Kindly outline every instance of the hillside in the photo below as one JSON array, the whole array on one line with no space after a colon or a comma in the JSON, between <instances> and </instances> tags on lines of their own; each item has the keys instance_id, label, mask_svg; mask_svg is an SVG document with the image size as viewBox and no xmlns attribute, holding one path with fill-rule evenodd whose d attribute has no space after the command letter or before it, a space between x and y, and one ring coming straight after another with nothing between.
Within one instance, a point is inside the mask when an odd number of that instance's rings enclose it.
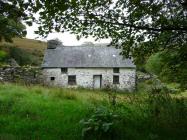
<instances>
[{"instance_id":1,"label":"hillside","mask_svg":"<svg viewBox=\"0 0 187 140\"><path fill-rule=\"evenodd\" d=\"M40 65L43 59L44 51L47 46L47 43L45 42L40 41L31 39L22 38L14 38L13 41L13 43L1 42L0 45L0 49L6 52L8 58L13 58L21 65ZM21 55L19 57L13 54L17 53L17 55ZM20 61L22 62L19 62Z\"/></svg>"},{"instance_id":2,"label":"hillside","mask_svg":"<svg viewBox=\"0 0 187 140\"><path fill-rule=\"evenodd\" d=\"M0 45L5 44L9 45L13 45L19 48L23 49L32 53L32 52L37 51L41 52L43 54L44 51L47 46L46 42L43 42L38 40L23 38L14 38L13 41L13 43L1 42Z\"/></svg>"},{"instance_id":3,"label":"hillside","mask_svg":"<svg viewBox=\"0 0 187 140\"><path fill-rule=\"evenodd\" d=\"M127 139L130 140L162 140L160 139L169 140L178 140L176 139L184 140L187 136L186 130L187 126L186 109L187 102L186 98L181 95L171 97L160 94L150 96L144 93L139 93L135 94L131 93L123 93L113 92L106 90L71 89L51 88L36 86L22 86L10 84L0 84L0 138L4 140L25 139L66 140L77 140L81 139L92 140L94 139L99 140L114 140L112 139L121 140Z\"/></svg>"}]
</instances>

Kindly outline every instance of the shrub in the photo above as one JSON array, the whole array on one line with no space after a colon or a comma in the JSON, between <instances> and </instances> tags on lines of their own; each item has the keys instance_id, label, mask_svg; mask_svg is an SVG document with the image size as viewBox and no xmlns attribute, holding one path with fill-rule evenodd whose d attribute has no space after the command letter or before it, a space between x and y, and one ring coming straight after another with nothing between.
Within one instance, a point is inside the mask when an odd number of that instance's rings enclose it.
<instances>
[{"instance_id":1,"label":"shrub","mask_svg":"<svg viewBox=\"0 0 187 140\"><path fill-rule=\"evenodd\" d=\"M150 80L146 81L147 87L147 92L151 94L157 94L164 93L162 94L168 93L166 94L172 93L176 93L179 91L177 90L173 90L175 89L171 88L165 84L160 81L157 77L154 77Z\"/></svg>"},{"instance_id":2,"label":"shrub","mask_svg":"<svg viewBox=\"0 0 187 140\"><path fill-rule=\"evenodd\" d=\"M164 65L162 61L162 53L157 53L152 55L151 55L147 61L145 67L145 68L147 71L155 74L158 75L161 73L163 65Z\"/></svg>"},{"instance_id":3,"label":"shrub","mask_svg":"<svg viewBox=\"0 0 187 140\"><path fill-rule=\"evenodd\" d=\"M2 62L6 61L5 60L8 56L7 52L6 52L2 50L0 50L0 61Z\"/></svg>"},{"instance_id":4,"label":"shrub","mask_svg":"<svg viewBox=\"0 0 187 140\"><path fill-rule=\"evenodd\" d=\"M22 66L25 65L39 65L39 61L38 58L26 51L22 49L14 47L10 47L9 49L10 57L15 59L18 63L18 64Z\"/></svg>"},{"instance_id":5,"label":"shrub","mask_svg":"<svg viewBox=\"0 0 187 140\"><path fill-rule=\"evenodd\" d=\"M187 87L187 68L186 57L184 56L187 56L187 50L185 51L181 48L171 51L164 51L154 54L153 55L149 57L145 66L147 71L148 71L159 76L160 79L165 82L175 82L180 83L181 87L181 88L186 89Z\"/></svg>"},{"instance_id":6,"label":"shrub","mask_svg":"<svg viewBox=\"0 0 187 140\"><path fill-rule=\"evenodd\" d=\"M97 108L95 112L90 118L86 120L84 119L79 122L83 125L82 134L82 136L87 139L87 138L94 139L113 139L114 137L114 125L117 120L117 117L119 117L108 110L104 107L99 107L101 108Z\"/></svg>"}]
</instances>

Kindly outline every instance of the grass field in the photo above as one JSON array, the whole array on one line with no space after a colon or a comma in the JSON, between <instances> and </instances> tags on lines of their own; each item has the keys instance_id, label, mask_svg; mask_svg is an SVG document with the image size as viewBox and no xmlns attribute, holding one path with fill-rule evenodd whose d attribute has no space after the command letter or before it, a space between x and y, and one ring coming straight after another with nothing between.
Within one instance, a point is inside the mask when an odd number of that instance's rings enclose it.
<instances>
[{"instance_id":1,"label":"grass field","mask_svg":"<svg viewBox=\"0 0 187 140\"><path fill-rule=\"evenodd\" d=\"M159 96L158 98L152 97L144 93L115 93L116 103L117 104L113 105L109 95L113 95L111 91L92 90L80 89L69 89L51 88L36 86L24 86L13 84L0 84L0 139L5 140L23 139L44 140L63 140L96 139L116 139L122 140L126 139L131 140L149 139L158 140L164 139L173 140L177 139L184 140L187 138L187 130L186 105L186 97L180 96L182 98L166 98L163 96ZM102 130L103 124L108 124L112 121L112 124L106 133ZM95 128L88 131L87 135L82 136L82 131L84 127L89 128ZM104 108L104 111L97 117L94 112L99 108L100 109ZM85 123L88 127L79 123L83 119L90 121ZM118 117L112 117L111 113L117 115ZM179 97L180 94L176 95ZM97 132L97 127L99 128ZM92 117L92 119L88 118Z\"/></svg>"}]
</instances>

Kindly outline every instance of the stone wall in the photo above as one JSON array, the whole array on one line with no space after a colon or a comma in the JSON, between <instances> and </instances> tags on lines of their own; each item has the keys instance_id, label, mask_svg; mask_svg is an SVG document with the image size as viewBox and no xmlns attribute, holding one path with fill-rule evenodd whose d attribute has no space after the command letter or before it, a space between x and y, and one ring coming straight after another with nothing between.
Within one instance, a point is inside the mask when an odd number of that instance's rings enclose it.
<instances>
[{"instance_id":1,"label":"stone wall","mask_svg":"<svg viewBox=\"0 0 187 140\"><path fill-rule=\"evenodd\" d=\"M27 66L29 67L0 67L0 82L9 82L16 83L33 84L43 84L43 78L41 68L37 67L31 67Z\"/></svg>"},{"instance_id":2,"label":"stone wall","mask_svg":"<svg viewBox=\"0 0 187 140\"><path fill-rule=\"evenodd\" d=\"M43 70L43 72L44 78L47 85L63 87L73 87L69 85L68 84L68 75L76 75L76 86L72 86L75 87L79 86L82 87L89 88L93 88L93 75L102 75L102 86L103 88L109 86L113 88L114 87L113 82L113 75L119 75L119 82L120 84L115 85L115 89L116 88L123 90L124 89L132 91L135 87L135 84L136 70L134 69L120 68L120 73L113 73L113 68L68 68L68 70L67 74L65 74L61 73L61 69L59 68L47 68ZM50 78L55 76L55 80L51 80Z\"/></svg>"},{"instance_id":3,"label":"stone wall","mask_svg":"<svg viewBox=\"0 0 187 140\"><path fill-rule=\"evenodd\" d=\"M151 74L138 71L136 75L137 75L137 82L142 82L150 79L154 76L152 75Z\"/></svg>"}]
</instances>

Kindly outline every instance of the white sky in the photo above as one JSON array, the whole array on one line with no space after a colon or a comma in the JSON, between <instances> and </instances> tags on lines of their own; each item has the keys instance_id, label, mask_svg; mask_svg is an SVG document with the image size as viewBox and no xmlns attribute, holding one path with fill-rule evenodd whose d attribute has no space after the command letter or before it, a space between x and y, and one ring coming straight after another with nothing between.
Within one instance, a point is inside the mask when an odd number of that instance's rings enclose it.
<instances>
[{"instance_id":1,"label":"white sky","mask_svg":"<svg viewBox=\"0 0 187 140\"><path fill-rule=\"evenodd\" d=\"M70 32L60 33L50 33L47 38L44 38L46 39L40 37L36 34L33 32L37 30L37 24L34 23L32 27L31 25L30 27L26 25L27 30L27 34L26 38L33 39L41 40L46 41L48 40L57 38L62 41L64 45L79 45L83 43L84 42L102 43L109 43L110 41L110 39L102 39L97 41L93 40L95 39L91 37L87 38L82 38L79 40L77 40L75 35L68 33ZM40 38L37 38L38 37Z\"/></svg>"}]
</instances>

